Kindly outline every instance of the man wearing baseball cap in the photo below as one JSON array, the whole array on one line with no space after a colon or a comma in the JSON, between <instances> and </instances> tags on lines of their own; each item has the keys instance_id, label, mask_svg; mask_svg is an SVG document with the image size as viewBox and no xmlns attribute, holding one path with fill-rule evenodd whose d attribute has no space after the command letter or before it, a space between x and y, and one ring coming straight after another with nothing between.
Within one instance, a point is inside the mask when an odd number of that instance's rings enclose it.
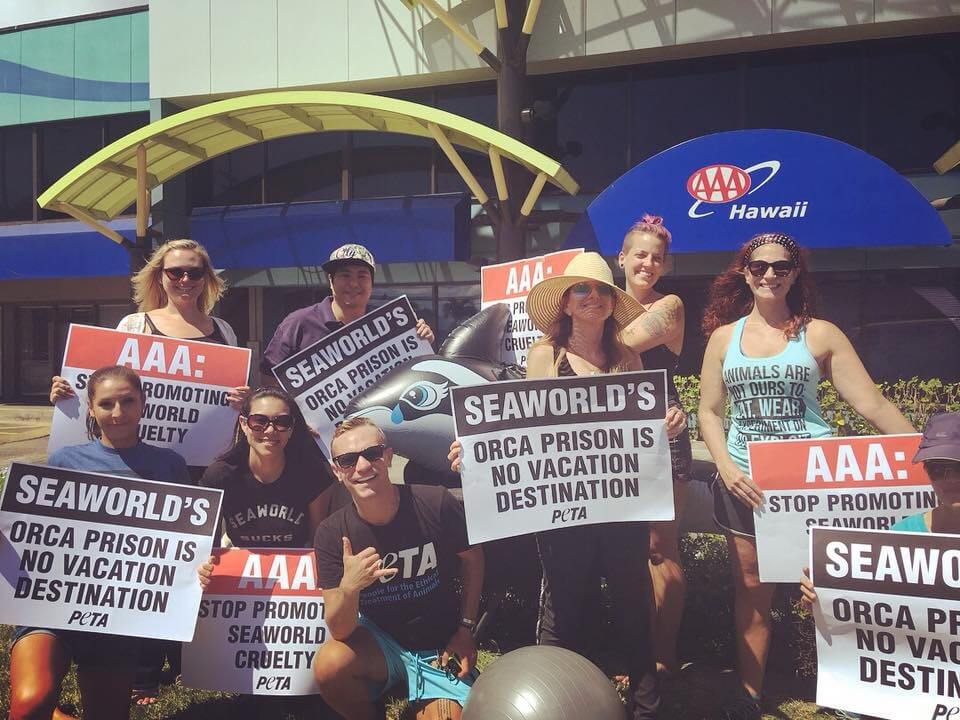
<instances>
[{"instance_id":1,"label":"man wearing baseball cap","mask_svg":"<svg viewBox=\"0 0 960 720\"><path fill-rule=\"evenodd\" d=\"M265 380L273 382L271 368L280 363L334 331L366 314L372 291L375 271L375 261L371 252L360 244L345 244L334 250L322 268L327 273L332 295L319 303L292 312L281 322L261 357L260 368ZM435 334L423 319L418 319L416 329L418 336L433 344Z\"/></svg>"}]
</instances>

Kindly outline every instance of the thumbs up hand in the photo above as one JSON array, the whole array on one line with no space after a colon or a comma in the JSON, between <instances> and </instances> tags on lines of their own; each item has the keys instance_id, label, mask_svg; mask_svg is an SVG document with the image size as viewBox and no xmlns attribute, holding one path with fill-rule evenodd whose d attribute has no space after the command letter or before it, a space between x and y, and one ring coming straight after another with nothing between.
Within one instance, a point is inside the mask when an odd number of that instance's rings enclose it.
<instances>
[{"instance_id":1,"label":"thumbs up hand","mask_svg":"<svg viewBox=\"0 0 960 720\"><path fill-rule=\"evenodd\" d=\"M345 592L358 593L381 578L390 577L396 574L398 568L382 568L380 556L373 547L368 547L358 553L354 554L351 542L348 537L343 537L343 576L340 586Z\"/></svg>"}]
</instances>

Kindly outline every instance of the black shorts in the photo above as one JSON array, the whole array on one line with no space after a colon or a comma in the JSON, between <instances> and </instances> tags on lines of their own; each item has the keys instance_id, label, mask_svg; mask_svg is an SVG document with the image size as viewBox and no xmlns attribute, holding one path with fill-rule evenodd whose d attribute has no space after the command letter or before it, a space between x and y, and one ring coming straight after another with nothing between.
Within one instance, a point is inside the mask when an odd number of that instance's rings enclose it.
<instances>
[{"instance_id":1,"label":"black shorts","mask_svg":"<svg viewBox=\"0 0 960 720\"><path fill-rule=\"evenodd\" d=\"M674 482L683 481L687 481L691 478L692 468L692 450L689 429L685 428L681 433L669 442L672 472L672 477Z\"/></svg>"},{"instance_id":2,"label":"black shorts","mask_svg":"<svg viewBox=\"0 0 960 720\"><path fill-rule=\"evenodd\" d=\"M756 534L753 509L746 505L731 494L718 473L714 477L712 483L712 491L714 503L714 522L723 530L737 535L755 538Z\"/></svg>"},{"instance_id":3,"label":"black shorts","mask_svg":"<svg viewBox=\"0 0 960 720\"><path fill-rule=\"evenodd\" d=\"M81 669L109 669L114 670L126 668L132 672L136 666L139 639L125 636L23 626L15 626L11 648L25 636L37 633L44 633L56 637L64 646L72 661Z\"/></svg>"}]
</instances>

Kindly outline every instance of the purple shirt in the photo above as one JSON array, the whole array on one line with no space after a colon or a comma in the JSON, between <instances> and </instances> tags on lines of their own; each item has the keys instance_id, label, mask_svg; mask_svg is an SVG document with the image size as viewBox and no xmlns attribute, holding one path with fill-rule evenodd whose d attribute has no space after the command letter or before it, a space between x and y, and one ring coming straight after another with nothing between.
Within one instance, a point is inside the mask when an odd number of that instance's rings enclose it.
<instances>
[{"instance_id":1,"label":"purple shirt","mask_svg":"<svg viewBox=\"0 0 960 720\"><path fill-rule=\"evenodd\" d=\"M293 311L278 326L270 342L262 355L260 367L262 373L272 375L271 368L282 362L336 330L344 325L334 317L332 307L332 297L328 297L319 303Z\"/></svg>"}]
</instances>

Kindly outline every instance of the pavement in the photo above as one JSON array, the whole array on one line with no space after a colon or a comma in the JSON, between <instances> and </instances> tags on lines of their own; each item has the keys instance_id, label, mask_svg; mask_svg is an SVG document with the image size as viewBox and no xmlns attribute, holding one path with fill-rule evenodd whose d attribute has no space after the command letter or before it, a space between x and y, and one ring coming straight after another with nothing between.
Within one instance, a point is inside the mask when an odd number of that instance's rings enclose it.
<instances>
[{"instance_id":1,"label":"pavement","mask_svg":"<svg viewBox=\"0 0 960 720\"><path fill-rule=\"evenodd\" d=\"M39 406L0 404L0 467L4 467L14 460L26 462L45 462L47 445L53 409L50 405Z\"/></svg>"}]
</instances>

